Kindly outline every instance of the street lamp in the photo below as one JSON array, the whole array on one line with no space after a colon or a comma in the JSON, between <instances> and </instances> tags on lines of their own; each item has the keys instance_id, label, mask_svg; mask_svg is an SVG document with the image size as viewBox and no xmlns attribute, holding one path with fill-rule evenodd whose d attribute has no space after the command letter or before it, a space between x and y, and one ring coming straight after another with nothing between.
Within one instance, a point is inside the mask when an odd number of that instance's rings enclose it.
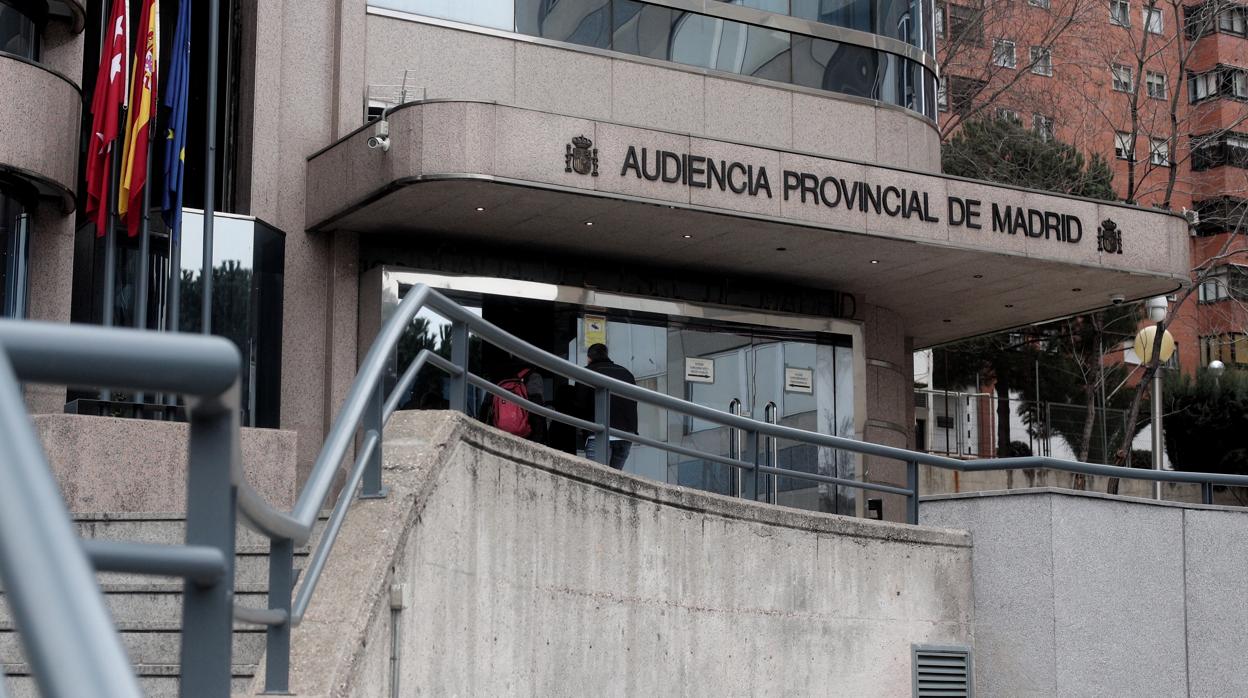
<instances>
[{"instance_id":1,"label":"street lamp","mask_svg":"<svg viewBox=\"0 0 1248 698\"><path fill-rule=\"evenodd\" d=\"M1226 368L1224 363L1220 360L1212 360L1208 366L1208 369L1215 379L1215 388L1220 389L1220 378Z\"/></svg>"},{"instance_id":2,"label":"street lamp","mask_svg":"<svg viewBox=\"0 0 1248 698\"><path fill-rule=\"evenodd\" d=\"M1164 331L1160 340L1159 361L1158 369L1153 375L1152 400L1152 451L1153 469L1158 471L1162 469L1163 452L1164 448L1162 416L1162 388L1161 365L1166 363L1172 356L1175 348L1173 337L1168 331ZM1142 365L1152 358L1157 328L1155 324L1143 328L1137 333L1134 344L1134 350ZM1146 305L1150 320L1155 323L1164 321L1167 309L1167 300L1163 295L1149 300ZM1154 498L1161 500L1161 481L1154 481Z\"/></svg>"}]
</instances>

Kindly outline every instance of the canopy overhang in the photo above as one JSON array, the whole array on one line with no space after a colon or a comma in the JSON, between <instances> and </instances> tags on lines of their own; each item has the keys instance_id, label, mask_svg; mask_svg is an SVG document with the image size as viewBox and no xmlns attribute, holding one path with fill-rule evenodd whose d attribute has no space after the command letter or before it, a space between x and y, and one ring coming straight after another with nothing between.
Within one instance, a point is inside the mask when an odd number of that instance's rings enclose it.
<instances>
[{"instance_id":1,"label":"canopy overhang","mask_svg":"<svg viewBox=\"0 0 1248 698\"><path fill-rule=\"evenodd\" d=\"M376 128L369 124L309 158L307 216L311 230L412 236L414 245L431 238L523 247L562 255L607 258L626 264L744 275L854 294L856 299L897 311L917 348L1104 307L1116 297L1135 299L1171 292L1188 281L1187 222L1180 216L1157 211L633 127L487 103L428 100L404 106L388 114L390 150L368 147Z\"/></svg>"}]
</instances>

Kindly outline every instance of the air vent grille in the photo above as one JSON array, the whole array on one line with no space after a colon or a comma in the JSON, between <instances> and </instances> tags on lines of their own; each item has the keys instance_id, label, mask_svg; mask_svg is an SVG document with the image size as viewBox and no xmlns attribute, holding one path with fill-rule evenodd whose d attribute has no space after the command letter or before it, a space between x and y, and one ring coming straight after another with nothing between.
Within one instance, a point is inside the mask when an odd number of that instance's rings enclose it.
<instances>
[{"instance_id":1,"label":"air vent grille","mask_svg":"<svg viewBox=\"0 0 1248 698\"><path fill-rule=\"evenodd\" d=\"M972 694L969 650L962 648L941 648L915 647L913 657L915 698L971 698Z\"/></svg>"}]
</instances>

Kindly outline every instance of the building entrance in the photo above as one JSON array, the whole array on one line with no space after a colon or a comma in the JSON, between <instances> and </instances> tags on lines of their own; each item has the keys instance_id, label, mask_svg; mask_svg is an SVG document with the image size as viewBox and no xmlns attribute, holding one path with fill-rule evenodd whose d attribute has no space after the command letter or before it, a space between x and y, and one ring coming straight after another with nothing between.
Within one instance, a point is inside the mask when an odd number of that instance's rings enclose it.
<instances>
[{"instance_id":1,"label":"building entrance","mask_svg":"<svg viewBox=\"0 0 1248 698\"><path fill-rule=\"evenodd\" d=\"M856 325L839 321L708 307L527 282L385 270L382 275L383 316L417 282L433 286L512 334L579 365L587 365L587 349L598 342L607 345L612 360L630 370L639 386L720 410L806 430L849 437L857 436L855 376L862 372L855 364ZM634 444L624 470L673 484L830 513L855 513L857 503L854 491L791 478L752 475L719 463ZM638 434L655 440L749 461L755 460L743 432L646 405L638 406ZM757 445L759 462L796 470L852 478L859 472L855 455L765 438ZM424 347L449 355L449 334L442 319L422 310L395 359L396 370ZM541 399L563 412L592 419L592 402L568 380L545 375ZM504 351L470 342L470 365L475 373L497 382L523 368ZM426 369L403 407L438 408L447 405L447 382L434 369ZM584 454L584 434L552 422L539 439L553 448ZM480 406L485 395L477 392L470 404Z\"/></svg>"}]
</instances>

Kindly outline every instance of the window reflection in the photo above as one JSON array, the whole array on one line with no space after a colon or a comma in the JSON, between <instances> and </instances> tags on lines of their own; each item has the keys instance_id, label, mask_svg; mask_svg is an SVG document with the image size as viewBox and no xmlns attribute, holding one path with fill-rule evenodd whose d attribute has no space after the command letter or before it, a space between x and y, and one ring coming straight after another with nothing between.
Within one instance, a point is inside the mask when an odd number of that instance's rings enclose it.
<instances>
[{"instance_id":1,"label":"window reflection","mask_svg":"<svg viewBox=\"0 0 1248 698\"><path fill-rule=\"evenodd\" d=\"M615 0L613 48L618 51L705 68L786 82L790 80L789 35L784 32L628 0Z\"/></svg>"},{"instance_id":2,"label":"window reflection","mask_svg":"<svg viewBox=\"0 0 1248 698\"><path fill-rule=\"evenodd\" d=\"M587 46L606 48L610 46L610 33L611 27L610 0L516 0L515 15L516 31L523 34Z\"/></svg>"},{"instance_id":3,"label":"window reflection","mask_svg":"<svg viewBox=\"0 0 1248 698\"><path fill-rule=\"evenodd\" d=\"M0 0L0 51L31 60L38 60L38 46L39 26L42 22L42 18L33 15L25 4L19 5L7 0Z\"/></svg>"},{"instance_id":4,"label":"window reflection","mask_svg":"<svg viewBox=\"0 0 1248 698\"><path fill-rule=\"evenodd\" d=\"M489 27L511 31L515 25L513 14L513 0L368 0L368 4L378 7L471 24L478 26ZM559 0L547 0L547 4L554 4Z\"/></svg>"},{"instance_id":5,"label":"window reflection","mask_svg":"<svg viewBox=\"0 0 1248 698\"><path fill-rule=\"evenodd\" d=\"M936 78L920 64L892 53L646 3L639 0L484 0L465 4L450 0L369 0L372 5L497 28L546 39L612 50L643 57L873 99L911 109L935 119ZM760 0L732 0L731 4L828 23L896 38L917 45L925 31L919 8L929 7L920 0L790 0Z\"/></svg>"},{"instance_id":6,"label":"window reflection","mask_svg":"<svg viewBox=\"0 0 1248 698\"><path fill-rule=\"evenodd\" d=\"M27 296L27 272L29 265L29 219L26 206L10 191L0 187L0 317L19 318L26 316Z\"/></svg>"}]
</instances>

